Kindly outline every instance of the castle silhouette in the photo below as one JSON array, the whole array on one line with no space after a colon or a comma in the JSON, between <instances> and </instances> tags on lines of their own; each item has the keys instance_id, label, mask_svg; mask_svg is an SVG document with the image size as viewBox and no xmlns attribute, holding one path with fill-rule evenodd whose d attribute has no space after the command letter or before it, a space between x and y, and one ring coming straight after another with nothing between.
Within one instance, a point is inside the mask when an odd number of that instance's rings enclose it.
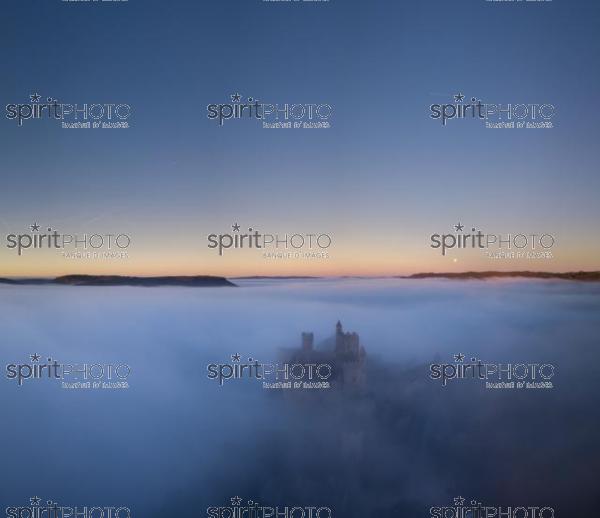
<instances>
[{"instance_id":1,"label":"castle silhouette","mask_svg":"<svg viewBox=\"0 0 600 518\"><path fill-rule=\"evenodd\" d=\"M337 321L333 343L331 339L324 342L325 350L317 350L314 345L314 332L303 332L301 336L301 348L295 352L294 356L296 360L312 363L316 362L332 364L334 382L342 386L361 386L365 380L364 366L366 355L365 349L360 344L359 335L355 332L344 332L341 322Z\"/></svg>"}]
</instances>

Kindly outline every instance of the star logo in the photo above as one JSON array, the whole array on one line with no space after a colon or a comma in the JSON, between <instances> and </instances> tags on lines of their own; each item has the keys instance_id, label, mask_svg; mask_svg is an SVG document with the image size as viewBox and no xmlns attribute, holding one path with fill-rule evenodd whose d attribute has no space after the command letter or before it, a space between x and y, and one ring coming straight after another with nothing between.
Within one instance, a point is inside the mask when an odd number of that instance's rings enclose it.
<instances>
[{"instance_id":1,"label":"star logo","mask_svg":"<svg viewBox=\"0 0 600 518\"><path fill-rule=\"evenodd\" d=\"M236 223L232 225L232 228L234 232L239 232L240 230L240 225Z\"/></svg>"},{"instance_id":2,"label":"star logo","mask_svg":"<svg viewBox=\"0 0 600 518\"><path fill-rule=\"evenodd\" d=\"M40 101L41 97L38 93L34 93L36 94L30 95L30 99L32 103L37 103Z\"/></svg>"},{"instance_id":3,"label":"star logo","mask_svg":"<svg viewBox=\"0 0 600 518\"><path fill-rule=\"evenodd\" d=\"M454 98L456 102L461 102L463 101L465 96L461 93L459 93L455 95Z\"/></svg>"},{"instance_id":4,"label":"star logo","mask_svg":"<svg viewBox=\"0 0 600 518\"><path fill-rule=\"evenodd\" d=\"M241 503L242 499L238 496L237 496L230 499L233 506L239 506Z\"/></svg>"},{"instance_id":5,"label":"star logo","mask_svg":"<svg viewBox=\"0 0 600 518\"><path fill-rule=\"evenodd\" d=\"M30 226L31 230L31 232L38 232L40 228L40 226L36 223L38 222L34 222L34 224Z\"/></svg>"},{"instance_id":6,"label":"star logo","mask_svg":"<svg viewBox=\"0 0 600 518\"><path fill-rule=\"evenodd\" d=\"M465 357L465 355L461 353L454 355L455 362L463 362Z\"/></svg>"},{"instance_id":7,"label":"star logo","mask_svg":"<svg viewBox=\"0 0 600 518\"><path fill-rule=\"evenodd\" d=\"M462 232L464 228L464 224L463 226L460 222L458 224L454 226L456 232Z\"/></svg>"},{"instance_id":8,"label":"star logo","mask_svg":"<svg viewBox=\"0 0 600 518\"><path fill-rule=\"evenodd\" d=\"M32 355L30 355L32 362L39 362L41 356L36 353Z\"/></svg>"},{"instance_id":9,"label":"star logo","mask_svg":"<svg viewBox=\"0 0 600 518\"><path fill-rule=\"evenodd\" d=\"M454 505L457 506L461 506L463 505L465 500L463 497L459 496L459 497L454 498Z\"/></svg>"},{"instance_id":10,"label":"star logo","mask_svg":"<svg viewBox=\"0 0 600 518\"><path fill-rule=\"evenodd\" d=\"M237 93L230 96L231 97L231 101L235 103L241 101L241 95L238 93Z\"/></svg>"},{"instance_id":11,"label":"star logo","mask_svg":"<svg viewBox=\"0 0 600 518\"><path fill-rule=\"evenodd\" d=\"M30 497L30 501L31 505L35 506L39 506L41 500L39 497L35 496L31 498Z\"/></svg>"},{"instance_id":12,"label":"star logo","mask_svg":"<svg viewBox=\"0 0 600 518\"><path fill-rule=\"evenodd\" d=\"M241 357L239 353L237 353L232 355L231 354L231 358L233 362L240 362Z\"/></svg>"}]
</instances>

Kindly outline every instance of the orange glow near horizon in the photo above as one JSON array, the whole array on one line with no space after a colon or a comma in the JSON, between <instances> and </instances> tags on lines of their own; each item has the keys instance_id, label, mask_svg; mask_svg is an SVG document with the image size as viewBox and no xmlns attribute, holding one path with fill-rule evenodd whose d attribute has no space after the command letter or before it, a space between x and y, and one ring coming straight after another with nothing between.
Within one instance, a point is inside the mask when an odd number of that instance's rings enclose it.
<instances>
[{"instance_id":1,"label":"orange glow near horizon","mask_svg":"<svg viewBox=\"0 0 600 518\"><path fill-rule=\"evenodd\" d=\"M214 251L199 253L196 258L191 254L167 254L155 251L131 252L127 259L68 259L53 251L29 251L20 256L3 251L0 277L53 277L71 274L149 276L187 275L210 275L226 277L257 276L365 276L369 277L401 275L428 272L437 273L475 271L512 271L521 270L555 272L580 271L595 271L600 269L591 258L595 255L587 254L580 260L571 255L545 260L512 259L492 260L476 253L463 252L459 254L442 256L427 249L418 253L414 250L406 254L387 252L356 254L348 250L338 249L327 259L264 259L259 251L230 251L221 257Z\"/></svg>"}]
</instances>

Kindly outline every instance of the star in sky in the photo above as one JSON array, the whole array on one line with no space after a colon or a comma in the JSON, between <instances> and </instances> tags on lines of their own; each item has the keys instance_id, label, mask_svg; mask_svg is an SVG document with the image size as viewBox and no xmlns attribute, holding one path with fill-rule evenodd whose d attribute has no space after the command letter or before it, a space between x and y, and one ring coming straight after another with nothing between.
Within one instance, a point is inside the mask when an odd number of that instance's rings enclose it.
<instances>
[{"instance_id":1,"label":"star in sky","mask_svg":"<svg viewBox=\"0 0 600 518\"><path fill-rule=\"evenodd\" d=\"M458 224L454 226L456 232L462 232L464 228L464 224L463 226L460 222Z\"/></svg>"},{"instance_id":2,"label":"star in sky","mask_svg":"<svg viewBox=\"0 0 600 518\"><path fill-rule=\"evenodd\" d=\"M241 503L242 499L238 496L237 496L230 499L233 506L239 506Z\"/></svg>"},{"instance_id":3,"label":"star in sky","mask_svg":"<svg viewBox=\"0 0 600 518\"><path fill-rule=\"evenodd\" d=\"M459 497L454 498L454 505L457 506L461 506L463 505L465 500L463 497L459 496Z\"/></svg>"},{"instance_id":4,"label":"star in sky","mask_svg":"<svg viewBox=\"0 0 600 518\"><path fill-rule=\"evenodd\" d=\"M32 232L38 232L40 228L40 226L36 223L38 222L34 222L34 224L30 226Z\"/></svg>"},{"instance_id":5,"label":"star in sky","mask_svg":"<svg viewBox=\"0 0 600 518\"><path fill-rule=\"evenodd\" d=\"M241 100L241 95L238 93L237 93L230 96L233 103L234 102L240 102Z\"/></svg>"},{"instance_id":6,"label":"star in sky","mask_svg":"<svg viewBox=\"0 0 600 518\"><path fill-rule=\"evenodd\" d=\"M454 98L456 102L461 102L463 101L465 96L461 93L459 93L455 95Z\"/></svg>"},{"instance_id":7,"label":"star in sky","mask_svg":"<svg viewBox=\"0 0 600 518\"><path fill-rule=\"evenodd\" d=\"M454 355L454 358L456 362L463 362L465 357L465 355L461 353Z\"/></svg>"},{"instance_id":8,"label":"star in sky","mask_svg":"<svg viewBox=\"0 0 600 518\"><path fill-rule=\"evenodd\" d=\"M35 496L31 498L30 497L30 501L31 505L36 506L40 504L41 500L39 497Z\"/></svg>"},{"instance_id":9,"label":"star in sky","mask_svg":"<svg viewBox=\"0 0 600 518\"><path fill-rule=\"evenodd\" d=\"M236 223L232 225L232 228L234 232L239 232L240 230L240 225Z\"/></svg>"},{"instance_id":10,"label":"star in sky","mask_svg":"<svg viewBox=\"0 0 600 518\"><path fill-rule=\"evenodd\" d=\"M39 362L40 358L40 355L36 353L31 355L30 355L32 362Z\"/></svg>"},{"instance_id":11,"label":"star in sky","mask_svg":"<svg viewBox=\"0 0 600 518\"><path fill-rule=\"evenodd\" d=\"M38 103L41 98L41 96L36 92L35 94L31 95L30 96L31 102L34 103Z\"/></svg>"},{"instance_id":12,"label":"star in sky","mask_svg":"<svg viewBox=\"0 0 600 518\"><path fill-rule=\"evenodd\" d=\"M238 353L231 355L231 357L232 361L236 362L240 362L241 357L239 353Z\"/></svg>"}]
</instances>

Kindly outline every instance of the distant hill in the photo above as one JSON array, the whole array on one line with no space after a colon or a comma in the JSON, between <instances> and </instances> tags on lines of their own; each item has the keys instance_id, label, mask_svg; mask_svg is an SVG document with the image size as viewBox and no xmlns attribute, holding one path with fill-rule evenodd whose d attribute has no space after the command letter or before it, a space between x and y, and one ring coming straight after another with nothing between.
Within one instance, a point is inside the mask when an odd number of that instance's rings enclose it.
<instances>
[{"instance_id":1,"label":"distant hill","mask_svg":"<svg viewBox=\"0 0 600 518\"><path fill-rule=\"evenodd\" d=\"M521 271L502 272L494 271L485 271L483 272L470 272L448 273L420 273L407 276L398 276L397 278L413 279L436 278L463 279L479 279L484 280L488 278L518 278L559 279L567 280L595 282L600 281L600 271L584 272L585 271L560 273Z\"/></svg>"},{"instance_id":2,"label":"distant hill","mask_svg":"<svg viewBox=\"0 0 600 518\"><path fill-rule=\"evenodd\" d=\"M20 279L0 278L0 284L21 285L45 285L49 284L58 285L87 286L128 286L151 287L165 286L200 287L234 287L238 286L225 277L211 276L165 276L147 277L104 275L68 275L50 279ZM443 278L461 280L482 280L494 278L560 279L572 281L595 282L600 282L600 271L555 273L549 272L514 271L506 272L494 271L472 272L440 273L419 273L407 276L377 277L361 277L345 276L341 279L379 279L386 278L409 279ZM315 280L323 277L299 276L249 276L233 278L240 280Z\"/></svg>"},{"instance_id":3,"label":"distant hill","mask_svg":"<svg viewBox=\"0 0 600 518\"><path fill-rule=\"evenodd\" d=\"M150 287L167 286L200 287L235 287L236 285L223 277L209 276L169 276L147 277L100 275L68 275L50 279L26 279L20 280L0 278L0 283L18 285L47 284L69 285L76 286L129 286Z\"/></svg>"},{"instance_id":4,"label":"distant hill","mask_svg":"<svg viewBox=\"0 0 600 518\"><path fill-rule=\"evenodd\" d=\"M234 280L266 280L270 279L279 280L291 280L298 279L296 280L311 279L318 279L322 277L308 276L244 276L242 277L233 277Z\"/></svg>"}]
</instances>

